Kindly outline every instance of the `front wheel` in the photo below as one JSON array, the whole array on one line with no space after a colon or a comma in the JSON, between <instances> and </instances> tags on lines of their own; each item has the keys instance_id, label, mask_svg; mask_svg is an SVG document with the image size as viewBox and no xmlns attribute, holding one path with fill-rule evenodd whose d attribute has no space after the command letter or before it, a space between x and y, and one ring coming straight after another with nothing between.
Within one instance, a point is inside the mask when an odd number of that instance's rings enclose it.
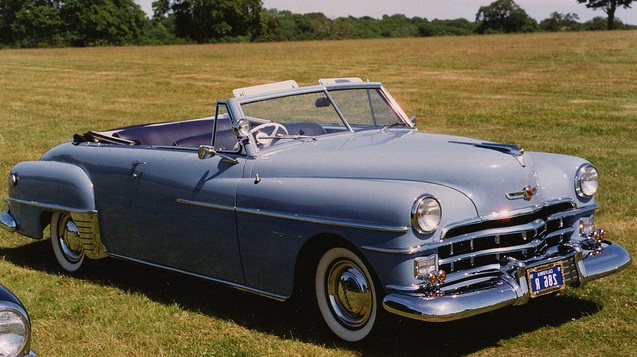
<instances>
[{"instance_id":1,"label":"front wheel","mask_svg":"<svg viewBox=\"0 0 637 357\"><path fill-rule=\"evenodd\" d=\"M52 215L50 228L52 248L57 261L62 268L69 272L75 272L80 268L85 258L84 252L82 248L79 230L69 213L61 212L56 212Z\"/></svg>"},{"instance_id":2,"label":"front wheel","mask_svg":"<svg viewBox=\"0 0 637 357\"><path fill-rule=\"evenodd\" d=\"M315 291L319 309L327 325L333 333L343 340L354 342L364 339L372 330L377 317L378 302L375 287L369 271L360 258L353 252L345 248L338 247L328 250L321 258L318 264L315 277Z\"/></svg>"}]
</instances>

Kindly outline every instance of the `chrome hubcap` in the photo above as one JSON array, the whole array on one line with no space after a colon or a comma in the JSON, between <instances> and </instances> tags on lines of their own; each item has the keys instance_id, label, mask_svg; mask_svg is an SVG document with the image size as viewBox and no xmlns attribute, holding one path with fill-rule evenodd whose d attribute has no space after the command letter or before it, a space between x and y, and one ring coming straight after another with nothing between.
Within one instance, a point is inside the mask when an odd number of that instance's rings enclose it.
<instances>
[{"instance_id":1,"label":"chrome hubcap","mask_svg":"<svg viewBox=\"0 0 637 357\"><path fill-rule=\"evenodd\" d=\"M82 257L82 249L79 229L69 216L65 215L60 221L58 228L59 236L58 238L61 249L67 260L71 262L78 262Z\"/></svg>"},{"instance_id":2,"label":"chrome hubcap","mask_svg":"<svg viewBox=\"0 0 637 357\"><path fill-rule=\"evenodd\" d=\"M349 261L339 261L334 264L328 273L327 290L329 297L330 305L335 314L343 325L349 328L355 329L364 326L368 320L372 312L373 297L367 280L363 272L353 263Z\"/></svg>"}]
</instances>

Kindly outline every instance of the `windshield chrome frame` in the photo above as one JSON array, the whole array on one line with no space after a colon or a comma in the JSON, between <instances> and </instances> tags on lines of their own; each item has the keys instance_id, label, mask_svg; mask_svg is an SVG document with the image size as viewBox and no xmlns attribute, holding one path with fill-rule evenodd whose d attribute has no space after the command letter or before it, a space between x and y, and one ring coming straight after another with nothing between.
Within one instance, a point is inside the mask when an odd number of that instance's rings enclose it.
<instances>
[{"instance_id":1,"label":"windshield chrome frame","mask_svg":"<svg viewBox=\"0 0 637 357\"><path fill-rule=\"evenodd\" d=\"M361 83L343 83L327 85L318 85L279 90L267 93L262 93L241 97L229 98L224 102L233 123L237 120L246 119L246 115L243 111L242 106L246 104L280 98L322 92L326 95L345 127L351 133L355 132L330 94L331 91L353 89L370 89L379 90L383 96L387 99L388 104L402 122L410 128L416 128L414 124L405 113L400 106L381 83L377 82L363 82ZM249 156L260 151L251 145L242 145ZM254 142L251 138L250 143Z\"/></svg>"}]
</instances>

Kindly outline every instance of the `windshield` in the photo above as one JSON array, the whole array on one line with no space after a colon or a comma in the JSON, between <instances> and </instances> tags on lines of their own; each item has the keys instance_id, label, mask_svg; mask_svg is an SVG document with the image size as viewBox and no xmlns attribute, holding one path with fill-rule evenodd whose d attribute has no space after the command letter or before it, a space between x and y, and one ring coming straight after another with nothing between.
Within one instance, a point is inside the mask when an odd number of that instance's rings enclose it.
<instances>
[{"instance_id":1,"label":"windshield","mask_svg":"<svg viewBox=\"0 0 637 357\"><path fill-rule=\"evenodd\" d=\"M280 123L313 123L324 124L334 129L340 126L344 131L345 125L332 103L324 91L276 98L243 104L242 109L247 118L258 122L262 120ZM344 90L329 91L329 94L347 122L355 131L367 128L381 127L402 122L398 114L394 111L389 102L383 95L381 89L348 89Z\"/></svg>"},{"instance_id":2,"label":"windshield","mask_svg":"<svg viewBox=\"0 0 637 357\"><path fill-rule=\"evenodd\" d=\"M331 133L349 131L357 131L388 127L392 125L405 123L392 107L390 102L384 95L380 88L352 88L339 90L314 92L274 98L242 104L242 109L245 116L251 123L251 132L260 148L267 147L282 139L291 139L313 137Z\"/></svg>"}]
</instances>

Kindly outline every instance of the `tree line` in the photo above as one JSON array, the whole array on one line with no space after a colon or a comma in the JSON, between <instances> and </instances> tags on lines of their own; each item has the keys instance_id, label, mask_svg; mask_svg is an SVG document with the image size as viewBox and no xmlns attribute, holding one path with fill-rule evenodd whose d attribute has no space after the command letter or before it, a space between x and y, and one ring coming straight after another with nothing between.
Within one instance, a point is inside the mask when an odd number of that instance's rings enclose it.
<instances>
[{"instance_id":1,"label":"tree line","mask_svg":"<svg viewBox=\"0 0 637 357\"><path fill-rule=\"evenodd\" d=\"M158 0L153 3L154 15L150 19L133 0L0 0L0 47L28 48L33 47L46 47L128 45L148 45L194 43L281 41L414 37L550 31L576 31L614 29L635 29L637 26L627 25L615 17L615 12L622 8L629 8L633 0L577 0L590 8L603 10L608 17L597 17L582 24L576 14L562 14L555 12L548 18L538 23L512 0L497 0L487 6L479 7L475 21L464 19L443 20L415 17L409 18L404 15L386 15L379 19L368 17L340 17L332 20L321 13L302 14L263 8L262 0Z\"/></svg>"}]
</instances>

